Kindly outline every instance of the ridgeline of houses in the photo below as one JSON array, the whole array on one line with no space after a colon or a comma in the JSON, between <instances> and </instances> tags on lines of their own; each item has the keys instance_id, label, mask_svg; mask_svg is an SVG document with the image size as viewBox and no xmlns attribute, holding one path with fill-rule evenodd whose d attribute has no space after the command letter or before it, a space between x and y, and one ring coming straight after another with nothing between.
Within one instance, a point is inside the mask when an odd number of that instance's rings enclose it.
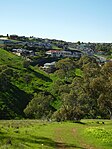
<instances>
[{"instance_id":1,"label":"ridgeline of houses","mask_svg":"<svg viewBox=\"0 0 112 149\"><path fill-rule=\"evenodd\" d=\"M93 56L95 56L99 62L103 62L103 63L107 61L105 57L101 55L105 55L105 51L101 51L96 49L96 47L97 45L102 46L103 44L101 43L95 44L97 43L84 43L76 42L78 43L66 42L61 40L49 39L44 39L38 38L32 37L34 36L29 37L14 35L10 35L10 37L7 33L7 36L0 35L0 47L7 49L8 47L10 50L10 51L19 56L30 57L34 57L38 55L36 52L44 52L45 55L52 58L63 58L67 57L74 58L79 58L84 55ZM45 63L42 69L47 71L50 72L55 69L55 62L50 62L52 63ZM112 44L108 44L108 45L112 47ZM104 44L105 45L106 45L105 43ZM111 55L112 57L112 54Z\"/></svg>"}]
</instances>

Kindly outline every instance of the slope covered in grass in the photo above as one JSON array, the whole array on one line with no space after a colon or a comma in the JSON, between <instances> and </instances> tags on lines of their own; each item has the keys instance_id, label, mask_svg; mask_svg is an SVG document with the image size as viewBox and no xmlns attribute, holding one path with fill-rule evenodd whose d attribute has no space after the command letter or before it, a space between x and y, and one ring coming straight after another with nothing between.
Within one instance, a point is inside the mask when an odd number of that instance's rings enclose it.
<instances>
[{"instance_id":1,"label":"slope covered in grass","mask_svg":"<svg viewBox=\"0 0 112 149\"><path fill-rule=\"evenodd\" d=\"M47 87L46 83L48 84L52 82L52 81L47 74L42 71L37 67L30 66L26 68L25 66L24 68L24 63L26 60L21 57L15 55L2 49L0 49L0 67L7 66L7 68L8 68L12 69L13 73L12 71L11 81L13 84L18 86L19 88L24 90L24 89L29 92L29 91L31 92L32 91L33 93L33 88L39 88L43 90Z\"/></svg>"},{"instance_id":2,"label":"slope covered in grass","mask_svg":"<svg viewBox=\"0 0 112 149\"><path fill-rule=\"evenodd\" d=\"M5 49L0 49L0 65L8 65L10 67L19 68L17 69L22 68L23 59L22 58L15 55L11 53L4 50Z\"/></svg>"},{"instance_id":3,"label":"slope covered in grass","mask_svg":"<svg viewBox=\"0 0 112 149\"><path fill-rule=\"evenodd\" d=\"M28 67L24 67L24 62L26 62L26 60L21 57L15 55L2 49L0 49L0 114L1 112L0 118L3 119L7 119L19 117L23 117L24 115L23 111L25 107L26 107L28 103L32 98L35 92L37 93L41 91L47 91L47 89L52 82L48 75L41 71L40 71L38 67L34 67L29 65Z\"/></svg>"}]
</instances>

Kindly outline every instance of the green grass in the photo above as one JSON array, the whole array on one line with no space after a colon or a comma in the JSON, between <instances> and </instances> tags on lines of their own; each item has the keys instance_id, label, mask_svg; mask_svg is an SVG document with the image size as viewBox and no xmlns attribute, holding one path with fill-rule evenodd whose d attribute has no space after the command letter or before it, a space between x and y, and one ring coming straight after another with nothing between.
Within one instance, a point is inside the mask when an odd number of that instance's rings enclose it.
<instances>
[{"instance_id":1,"label":"green grass","mask_svg":"<svg viewBox=\"0 0 112 149\"><path fill-rule=\"evenodd\" d=\"M24 59L21 57L17 56L12 53L2 49L0 49L0 69L1 73L7 72L7 74L9 78L9 82L7 83L7 87L5 87L5 90L1 90L2 86L0 86L0 117L4 117L5 120L7 116L8 117L7 119L13 118L17 116L18 117L23 116L23 111L26 106L33 96L35 92L37 93L41 91L45 92L47 91L51 83L52 85L52 80L49 75L48 75L44 72L38 69L40 68L36 67L30 66L28 68L24 68ZM6 110L4 109L7 109L8 112L6 112ZM11 70L11 74L10 72L9 70ZM5 110L5 113L3 111ZM21 114L22 112L22 116ZM30 81L27 81L28 80ZM21 101L23 102L20 102ZM22 106L23 105L25 106Z\"/></svg>"},{"instance_id":2,"label":"green grass","mask_svg":"<svg viewBox=\"0 0 112 149\"><path fill-rule=\"evenodd\" d=\"M34 91L34 89L37 88L41 90L46 90L51 83L52 81L49 76L50 75L48 75L44 72L38 69L40 68L36 67L30 66L30 68L24 68L23 65L24 59L21 57L15 55L10 52L5 51L7 50L1 49L0 50L0 65L6 65L11 68L18 74L19 74L19 77L15 79L13 77L12 79L12 83L15 85L19 88L29 93L35 92ZM27 84L26 85L25 78L28 74L29 77L30 75L31 81Z\"/></svg>"},{"instance_id":3,"label":"green grass","mask_svg":"<svg viewBox=\"0 0 112 149\"><path fill-rule=\"evenodd\" d=\"M0 48L0 65L9 65L7 66L13 67L18 69L24 67L22 66L23 62L23 59L22 58L11 53L6 51L7 50L4 50Z\"/></svg>"},{"instance_id":4,"label":"green grass","mask_svg":"<svg viewBox=\"0 0 112 149\"><path fill-rule=\"evenodd\" d=\"M54 49L58 50L62 50L62 48L60 48L54 45L52 45L52 49L56 50Z\"/></svg>"},{"instance_id":5,"label":"green grass","mask_svg":"<svg viewBox=\"0 0 112 149\"><path fill-rule=\"evenodd\" d=\"M91 120L92 121L88 121L88 125L89 123L88 127L86 127L84 131L83 132L83 133L85 140L88 140L88 143L93 144L94 144L95 147L98 147L102 149L111 149L112 147L112 121L108 120L95 120L94 122Z\"/></svg>"},{"instance_id":6,"label":"green grass","mask_svg":"<svg viewBox=\"0 0 112 149\"><path fill-rule=\"evenodd\" d=\"M100 120L83 120L82 123L64 122L49 122L34 120L11 120L9 121L0 121L0 148L3 149L15 149L15 148L19 149L23 148L24 149L53 149L57 148L62 149L60 148L73 149L91 149L89 148L96 149L111 149L112 143L112 137L110 132L112 131L112 121ZM108 142L103 143L102 138L108 139ZM102 129L109 134L110 134L110 136L103 132L104 133L102 136ZM101 123L104 122L104 124Z\"/></svg>"},{"instance_id":7,"label":"green grass","mask_svg":"<svg viewBox=\"0 0 112 149\"><path fill-rule=\"evenodd\" d=\"M77 76L81 76L82 78L83 74L83 72L79 69L77 68L75 69L75 73Z\"/></svg>"}]
</instances>

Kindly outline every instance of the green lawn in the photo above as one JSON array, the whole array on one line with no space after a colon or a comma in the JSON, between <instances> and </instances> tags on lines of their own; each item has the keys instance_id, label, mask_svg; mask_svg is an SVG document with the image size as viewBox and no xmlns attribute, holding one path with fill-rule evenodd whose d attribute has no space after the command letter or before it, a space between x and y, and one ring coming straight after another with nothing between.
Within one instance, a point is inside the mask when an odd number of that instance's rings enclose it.
<instances>
[{"instance_id":1,"label":"green lawn","mask_svg":"<svg viewBox=\"0 0 112 149\"><path fill-rule=\"evenodd\" d=\"M112 128L112 121L106 120L86 120L80 121L83 123L63 122L49 122L33 120L11 120L7 121L0 121L0 149L51 149L91 149L111 149L112 147L112 134L111 136ZM103 125L102 121L103 122L105 123Z\"/></svg>"}]
</instances>

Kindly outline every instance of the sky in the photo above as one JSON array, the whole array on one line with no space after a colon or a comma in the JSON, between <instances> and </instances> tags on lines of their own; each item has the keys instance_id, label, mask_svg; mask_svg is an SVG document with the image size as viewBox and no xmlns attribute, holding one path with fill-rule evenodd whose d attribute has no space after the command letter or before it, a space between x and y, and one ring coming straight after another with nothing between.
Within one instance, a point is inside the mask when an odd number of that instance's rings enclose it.
<instances>
[{"instance_id":1,"label":"sky","mask_svg":"<svg viewBox=\"0 0 112 149\"><path fill-rule=\"evenodd\" d=\"M84 42L112 42L112 0L0 0L0 33L1 35L14 34L21 36L28 36L26 37L32 36L42 38L56 39L75 42L79 41Z\"/></svg>"}]
</instances>

